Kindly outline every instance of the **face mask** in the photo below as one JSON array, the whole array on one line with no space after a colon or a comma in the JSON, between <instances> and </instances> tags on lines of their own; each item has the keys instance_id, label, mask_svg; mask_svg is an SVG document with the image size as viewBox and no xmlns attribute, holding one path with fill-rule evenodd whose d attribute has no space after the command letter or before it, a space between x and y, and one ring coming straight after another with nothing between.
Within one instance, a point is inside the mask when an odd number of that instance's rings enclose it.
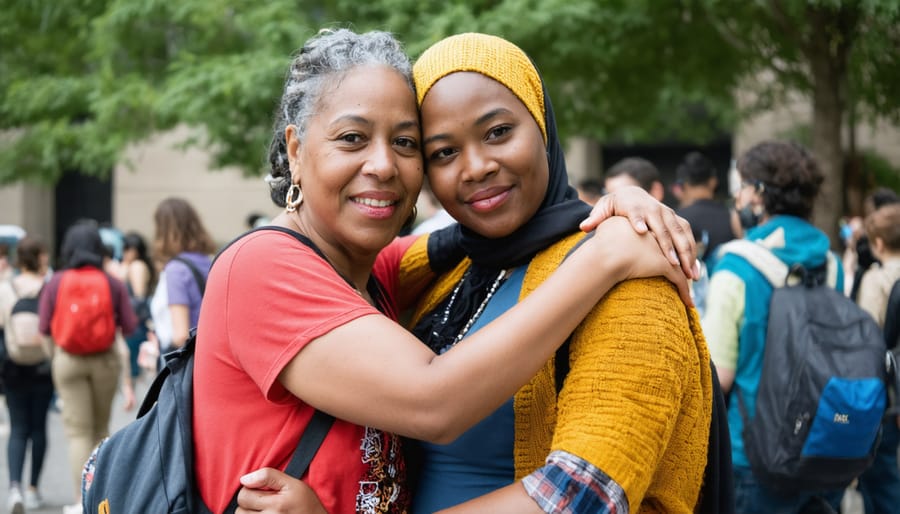
<instances>
[{"instance_id":1,"label":"face mask","mask_svg":"<svg viewBox=\"0 0 900 514\"><path fill-rule=\"evenodd\" d=\"M753 207L748 205L737 211L738 212L740 223L742 228L747 229L757 226L761 218L761 214L756 212Z\"/></svg>"}]
</instances>

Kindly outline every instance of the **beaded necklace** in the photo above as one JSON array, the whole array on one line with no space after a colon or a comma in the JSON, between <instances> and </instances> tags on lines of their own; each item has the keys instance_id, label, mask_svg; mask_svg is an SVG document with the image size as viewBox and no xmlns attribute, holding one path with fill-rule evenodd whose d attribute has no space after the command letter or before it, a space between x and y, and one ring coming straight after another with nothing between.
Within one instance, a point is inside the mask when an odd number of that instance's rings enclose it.
<instances>
[{"instance_id":1,"label":"beaded necklace","mask_svg":"<svg viewBox=\"0 0 900 514\"><path fill-rule=\"evenodd\" d=\"M453 341L442 349L441 353L451 348L462 340L483 312L486 306L501 284L507 277L507 270L502 270L498 275L491 285L486 296L458 334ZM441 326L445 327L449 318L451 310L462 286L471 271L471 267L465 271L463 276L452 291L450 299L444 311L441 322ZM434 331L433 334L436 338L440 338L440 334Z\"/></svg>"}]
</instances>

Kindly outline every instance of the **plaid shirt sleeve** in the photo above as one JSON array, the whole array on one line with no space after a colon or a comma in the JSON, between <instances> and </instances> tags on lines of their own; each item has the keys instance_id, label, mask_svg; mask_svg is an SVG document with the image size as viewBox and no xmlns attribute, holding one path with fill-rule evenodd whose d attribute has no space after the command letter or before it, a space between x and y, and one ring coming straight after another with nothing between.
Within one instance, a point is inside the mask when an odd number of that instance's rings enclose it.
<instances>
[{"instance_id":1,"label":"plaid shirt sleeve","mask_svg":"<svg viewBox=\"0 0 900 514\"><path fill-rule=\"evenodd\" d=\"M548 457L544 466L522 480L528 494L545 512L555 514L573 514L589 512L599 514L628 514L629 506L624 490L613 480L601 470L588 462L570 453L563 451L554 451Z\"/></svg>"}]
</instances>

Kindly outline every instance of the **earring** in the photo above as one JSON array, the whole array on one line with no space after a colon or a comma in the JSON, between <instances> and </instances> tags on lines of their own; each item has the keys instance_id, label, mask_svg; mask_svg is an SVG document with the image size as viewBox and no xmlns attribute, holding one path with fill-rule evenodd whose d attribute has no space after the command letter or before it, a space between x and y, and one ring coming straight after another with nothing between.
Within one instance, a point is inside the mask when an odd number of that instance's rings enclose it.
<instances>
[{"instance_id":1,"label":"earring","mask_svg":"<svg viewBox=\"0 0 900 514\"><path fill-rule=\"evenodd\" d=\"M292 184L286 193L285 202L285 208L286 212L291 213L296 211L303 201L303 194L298 184ZM292 197L296 194L296 198Z\"/></svg>"}]
</instances>

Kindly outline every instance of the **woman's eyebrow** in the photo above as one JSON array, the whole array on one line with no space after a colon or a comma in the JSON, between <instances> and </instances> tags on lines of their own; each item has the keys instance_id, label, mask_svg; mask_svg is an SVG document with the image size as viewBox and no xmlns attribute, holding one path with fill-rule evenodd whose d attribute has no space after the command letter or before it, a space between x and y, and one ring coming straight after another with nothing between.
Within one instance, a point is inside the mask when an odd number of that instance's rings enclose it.
<instances>
[{"instance_id":1,"label":"woman's eyebrow","mask_svg":"<svg viewBox=\"0 0 900 514\"><path fill-rule=\"evenodd\" d=\"M481 116L476 120L475 125L481 125L487 122L491 119L502 114L513 114L510 110L503 107L500 107L489 111Z\"/></svg>"},{"instance_id":2,"label":"woman's eyebrow","mask_svg":"<svg viewBox=\"0 0 900 514\"><path fill-rule=\"evenodd\" d=\"M512 114L512 111L504 107L500 107L487 112L476 119L474 126L482 125L488 122L492 119L502 114ZM436 141L449 139L450 135L446 133L441 133L426 137L422 143L426 145Z\"/></svg>"}]
</instances>

